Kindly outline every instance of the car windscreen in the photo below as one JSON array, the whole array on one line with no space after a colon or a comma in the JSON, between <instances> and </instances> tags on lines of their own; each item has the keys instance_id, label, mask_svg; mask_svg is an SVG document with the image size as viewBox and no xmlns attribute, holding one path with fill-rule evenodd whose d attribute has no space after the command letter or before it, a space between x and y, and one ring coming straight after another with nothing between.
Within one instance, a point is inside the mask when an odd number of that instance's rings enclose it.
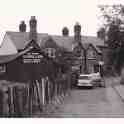
<instances>
[{"instance_id":1,"label":"car windscreen","mask_svg":"<svg viewBox=\"0 0 124 124\"><path fill-rule=\"evenodd\" d=\"M88 76L79 76L79 79L90 79L90 77Z\"/></svg>"}]
</instances>

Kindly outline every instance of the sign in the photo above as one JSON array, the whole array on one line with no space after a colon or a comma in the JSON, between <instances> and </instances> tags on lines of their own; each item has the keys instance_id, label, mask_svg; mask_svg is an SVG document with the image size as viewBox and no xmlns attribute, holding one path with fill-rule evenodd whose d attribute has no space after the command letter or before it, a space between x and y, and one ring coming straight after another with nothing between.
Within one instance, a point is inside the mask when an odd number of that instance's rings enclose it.
<instances>
[{"instance_id":1,"label":"sign","mask_svg":"<svg viewBox=\"0 0 124 124\"><path fill-rule=\"evenodd\" d=\"M28 64L38 64L42 61L41 60L43 57L40 53L36 52L30 52L24 55L23 56L23 63Z\"/></svg>"}]
</instances>

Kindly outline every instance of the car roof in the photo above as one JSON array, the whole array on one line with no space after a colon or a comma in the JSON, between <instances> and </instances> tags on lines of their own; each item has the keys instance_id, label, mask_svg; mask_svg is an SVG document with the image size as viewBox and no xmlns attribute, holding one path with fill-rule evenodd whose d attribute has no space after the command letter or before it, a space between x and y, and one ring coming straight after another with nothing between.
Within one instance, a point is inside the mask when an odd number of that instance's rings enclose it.
<instances>
[{"instance_id":1,"label":"car roof","mask_svg":"<svg viewBox=\"0 0 124 124\"><path fill-rule=\"evenodd\" d=\"M78 76L90 76L90 74L81 74Z\"/></svg>"}]
</instances>

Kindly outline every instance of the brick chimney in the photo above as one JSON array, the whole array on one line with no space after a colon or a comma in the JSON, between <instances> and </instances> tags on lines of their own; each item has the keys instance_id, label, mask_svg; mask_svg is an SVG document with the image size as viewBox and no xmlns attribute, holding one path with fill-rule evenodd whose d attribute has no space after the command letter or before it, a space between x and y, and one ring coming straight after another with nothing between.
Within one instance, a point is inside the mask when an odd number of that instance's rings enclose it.
<instances>
[{"instance_id":1,"label":"brick chimney","mask_svg":"<svg viewBox=\"0 0 124 124\"><path fill-rule=\"evenodd\" d=\"M100 31L97 32L97 37L103 40L104 40L105 36L105 30L106 29L102 28L98 30Z\"/></svg>"},{"instance_id":2,"label":"brick chimney","mask_svg":"<svg viewBox=\"0 0 124 124\"><path fill-rule=\"evenodd\" d=\"M77 22L74 27L74 37L75 41L80 42L81 40L81 25Z\"/></svg>"},{"instance_id":3,"label":"brick chimney","mask_svg":"<svg viewBox=\"0 0 124 124\"><path fill-rule=\"evenodd\" d=\"M62 31L62 35L65 36L69 36L69 29L66 27L64 27Z\"/></svg>"},{"instance_id":4,"label":"brick chimney","mask_svg":"<svg viewBox=\"0 0 124 124\"><path fill-rule=\"evenodd\" d=\"M31 16L30 23L29 21L30 30L29 34L29 38L32 42L32 40L37 41L37 21L35 17L36 16Z\"/></svg>"},{"instance_id":5,"label":"brick chimney","mask_svg":"<svg viewBox=\"0 0 124 124\"><path fill-rule=\"evenodd\" d=\"M19 26L19 32L26 32L26 26L25 21L21 21L20 25Z\"/></svg>"}]
</instances>

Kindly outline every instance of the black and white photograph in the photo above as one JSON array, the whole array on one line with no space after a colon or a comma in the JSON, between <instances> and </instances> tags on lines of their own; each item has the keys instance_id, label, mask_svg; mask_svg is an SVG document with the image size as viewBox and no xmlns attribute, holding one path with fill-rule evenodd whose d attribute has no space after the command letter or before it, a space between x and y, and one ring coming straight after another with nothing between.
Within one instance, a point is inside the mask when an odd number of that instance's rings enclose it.
<instances>
[{"instance_id":1,"label":"black and white photograph","mask_svg":"<svg viewBox=\"0 0 124 124\"><path fill-rule=\"evenodd\" d=\"M0 118L64 118L124 118L124 0L31 0L10 0L0 0Z\"/></svg>"}]
</instances>

